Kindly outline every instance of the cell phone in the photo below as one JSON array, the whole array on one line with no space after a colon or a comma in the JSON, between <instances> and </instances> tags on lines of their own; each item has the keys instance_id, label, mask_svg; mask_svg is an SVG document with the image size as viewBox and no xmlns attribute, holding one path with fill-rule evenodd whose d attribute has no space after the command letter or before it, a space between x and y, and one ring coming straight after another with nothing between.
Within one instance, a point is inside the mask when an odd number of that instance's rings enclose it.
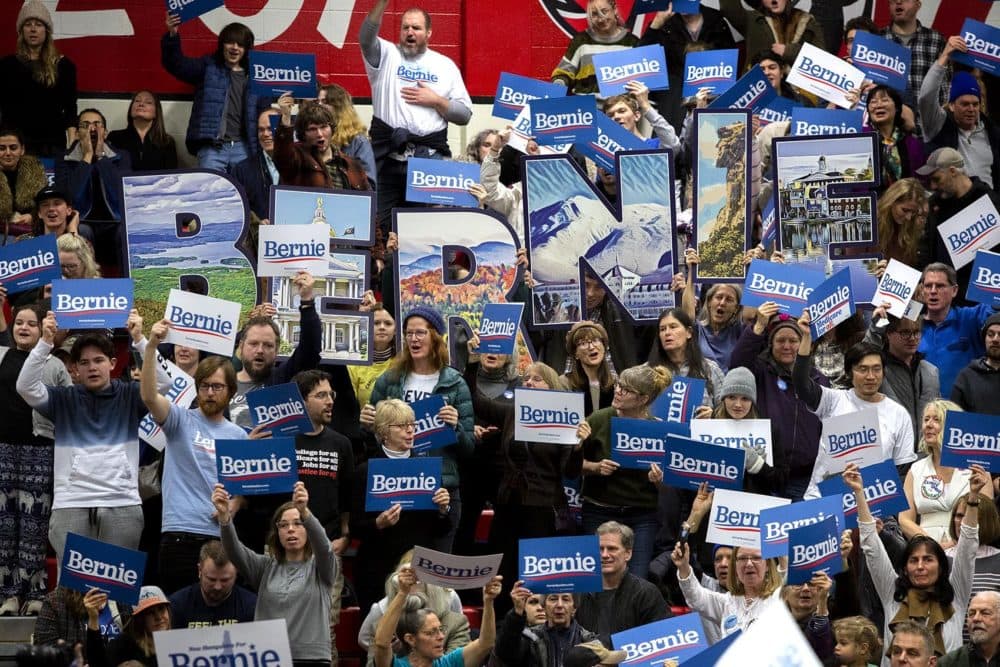
<instances>
[{"instance_id":1,"label":"cell phone","mask_svg":"<svg viewBox=\"0 0 1000 667\"><path fill-rule=\"evenodd\" d=\"M682 529L678 541L682 546L687 544L690 533L689 529L686 527L682 527Z\"/></svg>"}]
</instances>

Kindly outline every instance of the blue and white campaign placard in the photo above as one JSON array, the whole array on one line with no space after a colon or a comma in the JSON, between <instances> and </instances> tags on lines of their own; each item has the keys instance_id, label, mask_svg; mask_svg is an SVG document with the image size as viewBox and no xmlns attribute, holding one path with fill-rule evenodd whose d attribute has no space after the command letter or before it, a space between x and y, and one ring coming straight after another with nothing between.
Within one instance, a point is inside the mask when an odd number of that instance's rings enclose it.
<instances>
[{"instance_id":1,"label":"blue and white campaign placard","mask_svg":"<svg viewBox=\"0 0 1000 667\"><path fill-rule=\"evenodd\" d=\"M290 92L295 98L315 99L317 90L316 59L314 54L287 53L271 52L254 49L249 52L249 79L251 91L261 97L279 97L283 94Z\"/></svg>"},{"instance_id":2,"label":"blue and white campaign placard","mask_svg":"<svg viewBox=\"0 0 1000 667\"><path fill-rule=\"evenodd\" d=\"M246 394L246 398L252 423L255 427L263 425L275 437L291 437L303 433L308 433L314 430L312 423L307 413L302 395L296 383L290 382L257 389Z\"/></svg>"},{"instance_id":3,"label":"blue and white campaign placard","mask_svg":"<svg viewBox=\"0 0 1000 667\"><path fill-rule=\"evenodd\" d=\"M410 404L415 416L416 425L412 450L412 455L422 455L432 450L439 449L457 442L457 434L454 427L446 423L438 417L438 413L445 405L444 397L439 394L433 394L428 397Z\"/></svg>"},{"instance_id":4,"label":"blue and white campaign placard","mask_svg":"<svg viewBox=\"0 0 1000 667\"><path fill-rule=\"evenodd\" d=\"M767 104L767 105L756 110L755 114L759 119L761 128L775 122L780 122L791 121L792 113L796 106L793 101L783 97L776 97Z\"/></svg>"},{"instance_id":5,"label":"blue and white campaign placard","mask_svg":"<svg viewBox=\"0 0 1000 667\"><path fill-rule=\"evenodd\" d=\"M778 97L777 92L768 80L761 67L753 67L722 94L709 104L708 108L719 109L747 109L756 114L760 109L768 106Z\"/></svg>"},{"instance_id":6,"label":"blue and white campaign placard","mask_svg":"<svg viewBox=\"0 0 1000 667\"><path fill-rule=\"evenodd\" d=\"M791 123L790 130L791 136L810 136L859 133L862 131L864 111L860 109L851 110L799 107L793 107L790 119Z\"/></svg>"},{"instance_id":7,"label":"blue and white campaign placard","mask_svg":"<svg viewBox=\"0 0 1000 667\"><path fill-rule=\"evenodd\" d=\"M743 450L752 449L759 455L765 458L767 465L773 466L773 453L771 423L770 419L695 419L690 422L690 437L703 443Z\"/></svg>"},{"instance_id":8,"label":"blue and white campaign placard","mask_svg":"<svg viewBox=\"0 0 1000 667\"><path fill-rule=\"evenodd\" d=\"M843 562L840 550L840 525L835 517L829 517L816 523L792 529L788 533L788 561L787 584L792 585L802 584L811 580L814 574L822 572L832 578L843 570Z\"/></svg>"},{"instance_id":9,"label":"blue and white campaign placard","mask_svg":"<svg viewBox=\"0 0 1000 667\"><path fill-rule=\"evenodd\" d=\"M479 204L475 197L467 190L480 181L480 165L476 163L412 157L407 160L407 169L406 200L410 202L477 208Z\"/></svg>"},{"instance_id":10,"label":"blue and white campaign placard","mask_svg":"<svg viewBox=\"0 0 1000 667\"><path fill-rule=\"evenodd\" d=\"M761 245L768 251L776 247L777 237L777 226L774 199L769 197L765 206L762 212L762 218L761 225L762 229L761 240Z\"/></svg>"},{"instance_id":11,"label":"blue and white campaign placard","mask_svg":"<svg viewBox=\"0 0 1000 667\"><path fill-rule=\"evenodd\" d=\"M851 278L849 269L843 268L828 278L813 290L807 302L806 310L810 313L810 325L813 339L817 340L841 322L851 317L855 311L855 304L851 289Z\"/></svg>"},{"instance_id":12,"label":"blue and white campaign placard","mask_svg":"<svg viewBox=\"0 0 1000 667\"><path fill-rule=\"evenodd\" d=\"M946 414L943 428L941 464L964 469L973 464L979 464L990 472L1000 472L1000 416L948 410Z\"/></svg>"},{"instance_id":13,"label":"blue and white campaign placard","mask_svg":"<svg viewBox=\"0 0 1000 667\"><path fill-rule=\"evenodd\" d=\"M668 422L685 423L691 422L694 414L698 407L702 405L706 384L705 380L698 378L693 378L682 376L674 376L671 382L651 404L649 410L653 416Z\"/></svg>"},{"instance_id":14,"label":"blue and white campaign placard","mask_svg":"<svg viewBox=\"0 0 1000 667\"><path fill-rule=\"evenodd\" d=\"M742 631L738 629L734 629L731 633L722 638L714 644L709 647L686 659L684 663L685 667L716 667L717 663L733 643L742 636Z\"/></svg>"},{"instance_id":15,"label":"blue and white campaign placard","mask_svg":"<svg viewBox=\"0 0 1000 667\"><path fill-rule=\"evenodd\" d=\"M484 306L478 333L480 344L478 351L481 354L496 354L513 355L515 343L521 320L524 304L520 303L501 304L491 303Z\"/></svg>"},{"instance_id":16,"label":"blue and white campaign placard","mask_svg":"<svg viewBox=\"0 0 1000 667\"><path fill-rule=\"evenodd\" d=\"M603 589L600 565L601 561L598 536L594 535L523 539L518 541L518 579L524 581L524 586L537 594L597 592Z\"/></svg>"},{"instance_id":17,"label":"blue and white campaign placard","mask_svg":"<svg viewBox=\"0 0 1000 667\"><path fill-rule=\"evenodd\" d=\"M576 445L578 441L576 433L578 425L585 417L583 393L548 390L540 390L518 387L514 389L515 412L515 440L526 442L549 443L568 445Z\"/></svg>"},{"instance_id":18,"label":"blue and white campaign placard","mask_svg":"<svg viewBox=\"0 0 1000 667\"><path fill-rule=\"evenodd\" d=\"M824 282L825 276L823 272L799 267L794 264L784 264L755 258L749 265L743 291L742 305L756 308L768 301L773 301L778 305L781 311L797 318L807 306L812 291Z\"/></svg>"},{"instance_id":19,"label":"blue and white campaign placard","mask_svg":"<svg viewBox=\"0 0 1000 667\"><path fill-rule=\"evenodd\" d=\"M368 472L365 512L381 512L399 503L403 510L436 510L437 506L432 501L433 495L442 485L442 459L438 457L413 457L404 459L393 459L373 458L368 461Z\"/></svg>"},{"instance_id":20,"label":"blue and white campaign placard","mask_svg":"<svg viewBox=\"0 0 1000 667\"><path fill-rule=\"evenodd\" d=\"M854 66L866 74L868 79L877 84L882 84L903 92L909 88L908 78L911 62L911 52L909 48L869 32L856 31L850 56Z\"/></svg>"},{"instance_id":21,"label":"blue and white campaign placard","mask_svg":"<svg viewBox=\"0 0 1000 667\"><path fill-rule=\"evenodd\" d=\"M121 328L125 327L133 302L133 279L119 279L99 278L97 279L56 279L52 281L52 289L51 302L59 329L92 329Z\"/></svg>"},{"instance_id":22,"label":"blue and white campaign placard","mask_svg":"<svg viewBox=\"0 0 1000 667\"><path fill-rule=\"evenodd\" d=\"M708 648L709 645L699 613L690 613L636 627L610 636L614 649L626 651L627 657L621 664L631 667L660 667L672 660L682 663L688 658Z\"/></svg>"},{"instance_id":23,"label":"blue and white campaign placard","mask_svg":"<svg viewBox=\"0 0 1000 667\"><path fill-rule=\"evenodd\" d=\"M107 594L110 599L130 605L137 604L142 584L146 560L146 553L103 542L70 532L67 533L59 577L59 585L85 593L95 588Z\"/></svg>"},{"instance_id":24,"label":"blue and white campaign placard","mask_svg":"<svg viewBox=\"0 0 1000 667\"><path fill-rule=\"evenodd\" d=\"M173 404L187 409L193 402L197 394L197 390L193 378L170 361L165 359L157 351L155 358L159 367L157 373L160 393ZM158 451L163 451L167 442L166 436L163 432L162 427L154 421L148 412L139 422L138 433L140 439Z\"/></svg>"},{"instance_id":25,"label":"blue and white campaign placard","mask_svg":"<svg viewBox=\"0 0 1000 667\"><path fill-rule=\"evenodd\" d=\"M439 552L420 546L415 546L411 562L420 582L457 590L475 589L483 587L495 576L499 574L499 567L504 553L479 556L462 556Z\"/></svg>"},{"instance_id":26,"label":"blue and white campaign placard","mask_svg":"<svg viewBox=\"0 0 1000 667\"><path fill-rule=\"evenodd\" d=\"M789 556L789 531L805 526L821 522L828 518L834 518L840 526L844 525L842 498L838 496L829 496L816 499L792 503L786 506L766 509L760 513L761 539L761 549L763 557L767 558Z\"/></svg>"},{"instance_id":27,"label":"blue and white campaign placard","mask_svg":"<svg viewBox=\"0 0 1000 667\"><path fill-rule=\"evenodd\" d=\"M529 104L531 124L531 135L540 146L554 146L569 143L582 143L596 140L595 120L598 115L595 97L591 95L577 95L561 98L554 98L535 100Z\"/></svg>"},{"instance_id":28,"label":"blue and white campaign placard","mask_svg":"<svg viewBox=\"0 0 1000 667\"><path fill-rule=\"evenodd\" d=\"M873 407L838 416L822 419L822 430L819 455L826 458L824 470L828 473L841 473L851 462L862 468L883 461L883 455L877 409Z\"/></svg>"},{"instance_id":29,"label":"blue and white campaign placard","mask_svg":"<svg viewBox=\"0 0 1000 667\"><path fill-rule=\"evenodd\" d=\"M697 489L702 482L707 482L712 489L742 490L745 467L745 455L744 451L722 446L710 445L690 439L672 436L666 436L666 453L661 462L664 485L689 490Z\"/></svg>"},{"instance_id":30,"label":"blue and white campaign placard","mask_svg":"<svg viewBox=\"0 0 1000 667\"><path fill-rule=\"evenodd\" d=\"M507 146L525 154L529 153L528 147L529 141L534 141L532 134L530 107L525 105L513 122ZM572 143L566 143L553 146L537 146L537 154L544 155L550 155L566 153L572 148Z\"/></svg>"},{"instance_id":31,"label":"blue and white campaign placard","mask_svg":"<svg viewBox=\"0 0 1000 667\"><path fill-rule=\"evenodd\" d=\"M861 469L865 497L874 518L884 518L895 515L909 508L895 464L891 459ZM844 515L844 529L856 528L858 522L856 500L853 493L846 485L840 475L836 475L819 483L818 488L822 496L836 495L842 499Z\"/></svg>"},{"instance_id":32,"label":"blue and white campaign placard","mask_svg":"<svg viewBox=\"0 0 1000 667\"><path fill-rule=\"evenodd\" d=\"M178 15L182 24L194 19L210 11L218 8L224 6L224 0L166 0L166 6L167 12Z\"/></svg>"},{"instance_id":33,"label":"blue and white campaign placard","mask_svg":"<svg viewBox=\"0 0 1000 667\"><path fill-rule=\"evenodd\" d=\"M596 132L596 137L594 141L578 143L577 148L586 156L592 159L596 165L611 174L616 174L615 155L624 151L641 150L648 148L644 141L621 126L605 114L601 113L597 116L595 124Z\"/></svg>"},{"instance_id":34,"label":"blue and white campaign placard","mask_svg":"<svg viewBox=\"0 0 1000 667\"><path fill-rule=\"evenodd\" d=\"M976 254L972 269L972 274L969 286L965 297L971 301L988 304L995 308L1000 308L1000 254L979 249Z\"/></svg>"},{"instance_id":35,"label":"blue and white campaign placard","mask_svg":"<svg viewBox=\"0 0 1000 667\"><path fill-rule=\"evenodd\" d=\"M290 493L299 477L294 436L254 440L246 439L215 439L217 475L219 481L231 495L256 495L278 493Z\"/></svg>"},{"instance_id":36,"label":"blue and white campaign placard","mask_svg":"<svg viewBox=\"0 0 1000 667\"><path fill-rule=\"evenodd\" d=\"M492 115L497 118L509 120L515 120L522 109L533 100L540 99L563 97L567 96L567 88L562 85L501 71L494 100Z\"/></svg>"},{"instance_id":37,"label":"blue and white campaign placard","mask_svg":"<svg viewBox=\"0 0 1000 667\"><path fill-rule=\"evenodd\" d=\"M175 289L170 289L164 316L171 324L164 342L176 344L230 357L234 350L240 312L239 303Z\"/></svg>"},{"instance_id":38,"label":"blue and white campaign placard","mask_svg":"<svg viewBox=\"0 0 1000 667\"><path fill-rule=\"evenodd\" d=\"M624 49L593 54L593 64L601 96L608 97L627 93L626 84L630 81L638 81L651 90L661 90L669 88L664 50L659 44Z\"/></svg>"},{"instance_id":39,"label":"blue and white campaign placard","mask_svg":"<svg viewBox=\"0 0 1000 667\"><path fill-rule=\"evenodd\" d=\"M913 297L921 278L921 272L895 259L890 259L871 301L877 308L885 303L889 304L888 312L898 318L902 318Z\"/></svg>"},{"instance_id":40,"label":"blue and white campaign placard","mask_svg":"<svg viewBox=\"0 0 1000 667\"><path fill-rule=\"evenodd\" d=\"M691 51L686 54L684 69L684 84L682 94L684 98L696 95L702 88L708 88L713 95L719 95L727 90L737 81L739 53L737 49L721 49L706 51Z\"/></svg>"},{"instance_id":41,"label":"blue and white campaign placard","mask_svg":"<svg viewBox=\"0 0 1000 667\"><path fill-rule=\"evenodd\" d=\"M789 84L816 95L842 108L851 109L858 103L848 99L847 94L860 87L865 78L864 72L836 56L821 49L807 42L803 42L799 55L796 59L786 79Z\"/></svg>"},{"instance_id":42,"label":"blue and white campaign placard","mask_svg":"<svg viewBox=\"0 0 1000 667\"><path fill-rule=\"evenodd\" d=\"M768 496L727 489L717 489L714 493L713 500L706 537L706 543L746 547L760 549L760 537L759 516L762 510L790 504L790 499Z\"/></svg>"},{"instance_id":43,"label":"blue and white campaign placard","mask_svg":"<svg viewBox=\"0 0 1000 667\"><path fill-rule=\"evenodd\" d=\"M323 276L329 273L330 268L329 253L329 229L326 225L300 224L296 225L259 225L257 272L257 277L293 277L299 272L304 271L316 276Z\"/></svg>"},{"instance_id":44,"label":"blue and white campaign placard","mask_svg":"<svg viewBox=\"0 0 1000 667\"><path fill-rule=\"evenodd\" d=\"M6 289L8 296L28 290L42 287L62 277L55 234L46 234L41 236L0 247L0 282Z\"/></svg>"},{"instance_id":45,"label":"blue and white campaign placard","mask_svg":"<svg viewBox=\"0 0 1000 667\"><path fill-rule=\"evenodd\" d=\"M260 667L291 666L293 662L289 644L285 619L280 619L224 625L213 625L157 632L153 633L156 652L157 667L176 667L194 665L254 665Z\"/></svg>"},{"instance_id":46,"label":"blue and white campaign placard","mask_svg":"<svg viewBox=\"0 0 1000 667\"><path fill-rule=\"evenodd\" d=\"M960 33L967 46L967 52L952 51L950 58L955 61L962 63L974 68L978 68L994 76L1000 76L1000 29L982 22L967 18L964 23Z\"/></svg>"},{"instance_id":47,"label":"blue and white campaign placard","mask_svg":"<svg viewBox=\"0 0 1000 667\"><path fill-rule=\"evenodd\" d=\"M991 249L1000 243L1000 216L987 193L979 199L939 225L937 229L945 243L954 267L958 269L973 261L976 253L980 249Z\"/></svg>"},{"instance_id":48,"label":"blue and white campaign placard","mask_svg":"<svg viewBox=\"0 0 1000 667\"><path fill-rule=\"evenodd\" d=\"M651 463L661 464L667 449L667 437L673 435L687 437L689 431L686 425L646 419L611 417L611 458L625 469L649 470Z\"/></svg>"}]
</instances>

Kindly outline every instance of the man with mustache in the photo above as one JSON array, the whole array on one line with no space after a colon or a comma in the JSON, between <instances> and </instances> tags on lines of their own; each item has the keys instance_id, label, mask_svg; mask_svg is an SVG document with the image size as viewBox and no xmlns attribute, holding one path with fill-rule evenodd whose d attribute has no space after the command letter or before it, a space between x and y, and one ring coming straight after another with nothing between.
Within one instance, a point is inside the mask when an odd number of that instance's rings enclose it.
<instances>
[{"instance_id":1,"label":"man with mustache","mask_svg":"<svg viewBox=\"0 0 1000 667\"><path fill-rule=\"evenodd\" d=\"M938 667L990 666L1000 663L1000 609L1000 592L991 590L978 593L973 596L968 609L966 623L970 637L969 644L948 653L941 657L938 662Z\"/></svg>"},{"instance_id":2,"label":"man with mustache","mask_svg":"<svg viewBox=\"0 0 1000 667\"><path fill-rule=\"evenodd\" d=\"M973 361L959 373L952 388L951 399L968 412L1000 415L1000 401L996 400L1000 392L1000 312L987 318L982 330L983 341L986 351L985 355Z\"/></svg>"}]
</instances>

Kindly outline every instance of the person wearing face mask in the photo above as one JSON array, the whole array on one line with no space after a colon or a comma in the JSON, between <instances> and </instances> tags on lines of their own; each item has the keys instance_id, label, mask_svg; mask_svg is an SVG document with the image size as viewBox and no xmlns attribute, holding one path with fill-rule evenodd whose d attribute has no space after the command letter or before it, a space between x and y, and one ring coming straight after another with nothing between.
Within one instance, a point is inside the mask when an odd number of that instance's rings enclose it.
<instances>
[{"instance_id":1,"label":"person wearing face mask","mask_svg":"<svg viewBox=\"0 0 1000 667\"><path fill-rule=\"evenodd\" d=\"M597 79L593 62L594 55L632 48L638 44L638 38L625 28L615 0L589 0L586 5L587 17L587 28L573 37L566 49L565 53L551 75L552 82L566 86L569 94L593 94L598 92Z\"/></svg>"},{"instance_id":2,"label":"person wearing face mask","mask_svg":"<svg viewBox=\"0 0 1000 667\"><path fill-rule=\"evenodd\" d=\"M788 62L795 62L803 42L808 42L821 49L825 48L822 29L819 23L813 15L794 7L794 0L763 0L759 4L759 9L745 10L739 0L720 0L720 9L723 15L733 27L744 36L746 54L754 54L769 49L781 56Z\"/></svg>"},{"instance_id":3,"label":"person wearing face mask","mask_svg":"<svg viewBox=\"0 0 1000 667\"><path fill-rule=\"evenodd\" d=\"M18 556L0 564L0 615L17 615L23 607L28 615L38 615L46 592L45 573L46 534L52 500L52 466L54 429L52 422L31 408L15 390L16 380L30 352L41 336L40 324L46 314L36 304L24 304L13 308L10 329L5 318L0 316L0 421L4 425L4 435L0 444L0 508L6 508L0 521L0 552ZM43 382L55 386L68 386L72 384L64 364L50 356L43 367ZM0 309L5 301L6 291L0 285Z\"/></svg>"}]
</instances>

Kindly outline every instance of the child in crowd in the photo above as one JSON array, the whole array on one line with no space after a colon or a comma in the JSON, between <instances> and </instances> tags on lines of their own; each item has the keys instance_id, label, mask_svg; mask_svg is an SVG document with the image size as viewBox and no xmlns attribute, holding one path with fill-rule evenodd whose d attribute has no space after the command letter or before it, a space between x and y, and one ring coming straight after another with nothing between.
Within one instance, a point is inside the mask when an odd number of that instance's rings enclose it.
<instances>
[{"instance_id":1,"label":"child in crowd","mask_svg":"<svg viewBox=\"0 0 1000 667\"><path fill-rule=\"evenodd\" d=\"M871 667L878 662L881 651L881 643L876 626L869 620L862 616L854 616L837 620L833 624L835 639L834 655L836 660L835 664L839 667Z\"/></svg>"}]
</instances>

